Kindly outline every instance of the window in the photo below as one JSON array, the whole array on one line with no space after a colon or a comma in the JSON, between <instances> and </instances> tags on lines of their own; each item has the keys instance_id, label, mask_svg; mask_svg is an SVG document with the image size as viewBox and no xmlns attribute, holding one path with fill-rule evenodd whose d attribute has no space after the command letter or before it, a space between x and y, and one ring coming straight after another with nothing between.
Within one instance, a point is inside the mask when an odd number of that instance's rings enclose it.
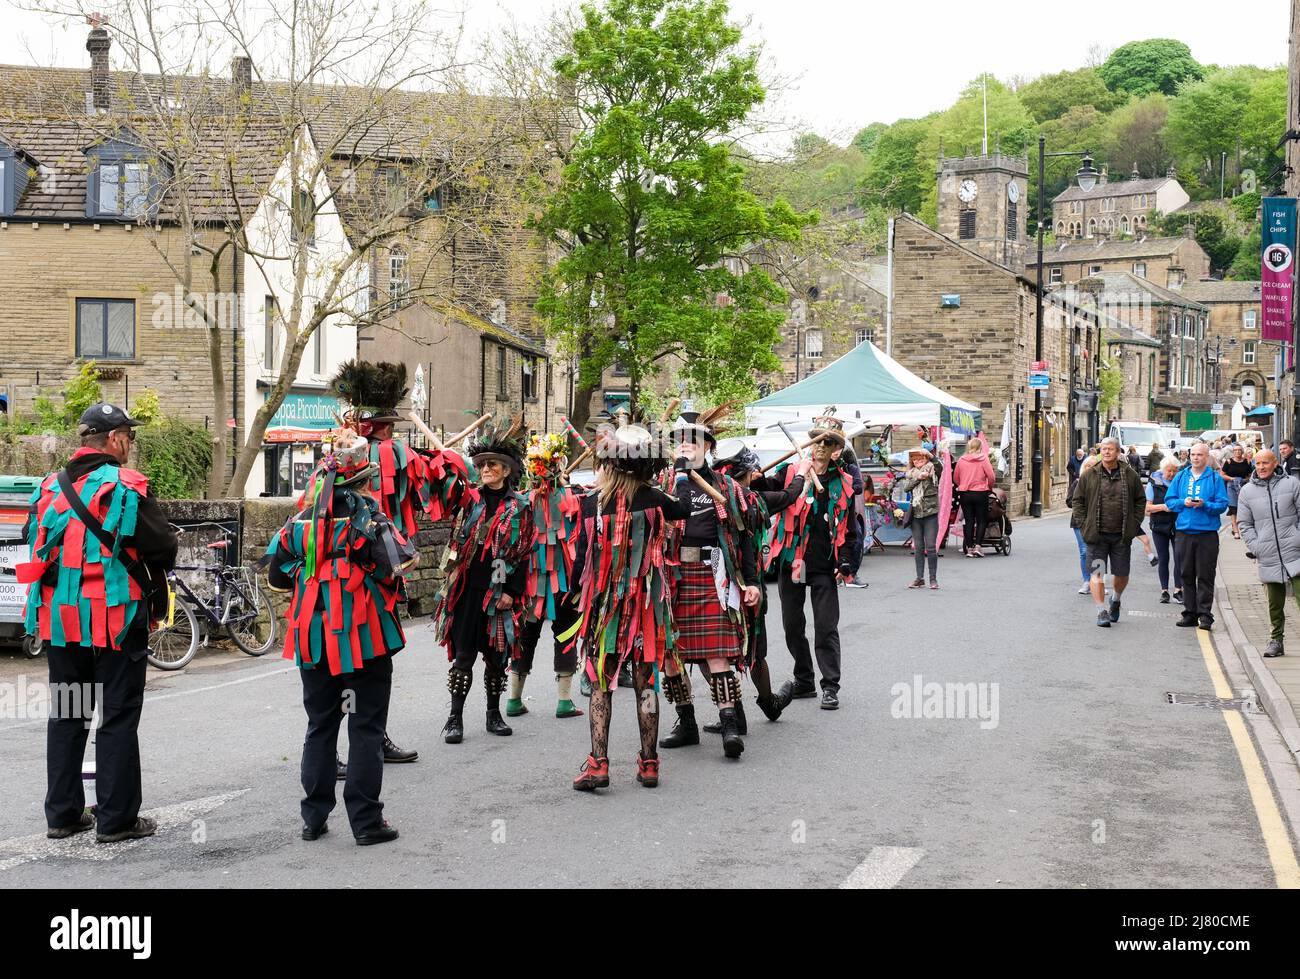
<instances>
[{"instance_id":1,"label":"window","mask_svg":"<svg viewBox=\"0 0 1300 979\"><path fill-rule=\"evenodd\" d=\"M1147 266L1145 262L1134 262L1132 268L1132 272L1133 274L1142 278L1146 278L1147 272Z\"/></svg>"},{"instance_id":2,"label":"window","mask_svg":"<svg viewBox=\"0 0 1300 979\"><path fill-rule=\"evenodd\" d=\"M1100 264L1093 264L1089 266L1088 276L1095 276L1101 274L1103 269Z\"/></svg>"},{"instance_id":3,"label":"window","mask_svg":"<svg viewBox=\"0 0 1300 979\"><path fill-rule=\"evenodd\" d=\"M1098 223L1094 217L1088 220L1088 232L1087 230L1088 237L1093 237L1097 233Z\"/></svg>"},{"instance_id":4,"label":"window","mask_svg":"<svg viewBox=\"0 0 1300 979\"><path fill-rule=\"evenodd\" d=\"M38 168L43 175L47 168L43 166L37 168L33 161L20 152L0 142L0 215L9 215L14 212L23 195L30 178Z\"/></svg>"},{"instance_id":5,"label":"window","mask_svg":"<svg viewBox=\"0 0 1300 979\"><path fill-rule=\"evenodd\" d=\"M505 346L497 346L497 399L504 400L508 398L507 356L507 352Z\"/></svg>"},{"instance_id":6,"label":"window","mask_svg":"<svg viewBox=\"0 0 1300 979\"><path fill-rule=\"evenodd\" d=\"M1130 230L1130 225L1128 215L1123 215L1120 220L1119 228L1121 233L1128 234Z\"/></svg>"},{"instance_id":7,"label":"window","mask_svg":"<svg viewBox=\"0 0 1300 979\"><path fill-rule=\"evenodd\" d=\"M1018 241L1018 207L1016 203L1008 201L1007 210L1007 231L1006 236L1009 241Z\"/></svg>"},{"instance_id":8,"label":"window","mask_svg":"<svg viewBox=\"0 0 1300 979\"><path fill-rule=\"evenodd\" d=\"M299 189L294 193L291 220L290 236L291 242L296 243L300 240L300 234L305 233L306 242L308 246L315 246L315 202L309 191L305 189Z\"/></svg>"},{"instance_id":9,"label":"window","mask_svg":"<svg viewBox=\"0 0 1300 979\"><path fill-rule=\"evenodd\" d=\"M409 281L407 255L403 249L394 247L389 254L389 284L388 289L390 301L395 304L401 303L409 293L410 286Z\"/></svg>"},{"instance_id":10,"label":"window","mask_svg":"<svg viewBox=\"0 0 1300 979\"><path fill-rule=\"evenodd\" d=\"M1054 267L1049 270L1049 282L1052 284L1060 284L1063 280L1063 271L1061 267Z\"/></svg>"},{"instance_id":11,"label":"window","mask_svg":"<svg viewBox=\"0 0 1300 979\"><path fill-rule=\"evenodd\" d=\"M1167 288L1176 289L1182 285L1183 281L1183 273L1181 269L1171 268L1167 272Z\"/></svg>"},{"instance_id":12,"label":"window","mask_svg":"<svg viewBox=\"0 0 1300 979\"><path fill-rule=\"evenodd\" d=\"M403 170L395 165L382 168L382 176L385 195L386 206L389 211L400 211L406 207L409 198L406 176Z\"/></svg>"},{"instance_id":13,"label":"window","mask_svg":"<svg viewBox=\"0 0 1300 979\"><path fill-rule=\"evenodd\" d=\"M426 211L433 212L440 211L444 205L444 191L442 187L438 186L428 191L424 199L424 206Z\"/></svg>"},{"instance_id":14,"label":"window","mask_svg":"<svg viewBox=\"0 0 1300 979\"><path fill-rule=\"evenodd\" d=\"M1191 387L1191 358L1183 356L1182 361L1181 386L1186 389Z\"/></svg>"},{"instance_id":15,"label":"window","mask_svg":"<svg viewBox=\"0 0 1300 979\"><path fill-rule=\"evenodd\" d=\"M134 300L76 299L76 357L99 360L130 360L135 358L135 304Z\"/></svg>"},{"instance_id":16,"label":"window","mask_svg":"<svg viewBox=\"0 0 1300 979\"><path fill-rule=\"evenodd\" d=\"M118 216L136 218L146 213L149 203L149 164L124 161L104 162L97 166L95 183L98 194L96 212L97 216Z\"/></svg>"},{"instance_id":17,"label":"window","mask_svg":"<svg viewBox=\"0 0 1300 979\"><path fill-rule=\"evenodd\" d=\"M527 356L522 358L522 385L523 397L527 400L535 401L537 397L537 386L536 382L537 368L537 358Z\"/></svg>"},{"instance_id":18,"label":"window","mask_svg":"<svg viewBox=\"0 0 1300 979\"><path fill-rule=\"evenodd\" d=\"M972 209L963 209L959 214L959 238L965 240L974 239L976 235L976 211Z\"/></svg>"},{"instance_id":19,"label":"window","mask_svg":"<svg viewBox=\"0 0 1300 979\"><path fill-rule=\"evenodd\" d=\"M856 330L855 340L857 345L864 343L870 343L874 342L874 330L870 328L860 328Z\"/></svg>"},{"instance_id":20,"label":"window","mask_svg":"<svg viewBox=\"0 0 1300 979\"><path fill-rule=\"evenodd\" d=\"M806 354L809 359L821 359L823 352L823 342L822 331L819 329L808 329L805 334L806 346Z\"/></svg>"},{"instance_id":21,"label":"window","mask_svg":"<svg viewBox=\"0 0 1300 979\"><path fill-rule=\"evenodd\" d=\"M1062 221L1058 221L1056 227L1056 234L1059 236L1064 236L1066 233L1066 224Z\"/></svg>"},{"instance_id":22,"label":"window","mask_svg":"<svg viewBox=\"0 0 1300 979\"><path fill-rule=\"evenodd\" d=\"M273 296L267 295L264 300L263 364L264 370L275 372L278 361L276 353L278 334L278 327L275 301Z\"/></svg>"},{"instance_id":23,"label":"window","mask_svg":"<svg viewBox=\"0 0 1300 979\"><path fill-rule=\"evenodd\" d=\"M1070 214L1082 214L1082 206L1083 202L1080 200L1075 200L1070 202Z\"/></svg>"},{"instance_id":24,"label":"window","mask_svg":"<svg viewBox=\"0 0 1300 979\"><path fill-rule=\"evenodd\" d=\"M1243 365L1253 365L1256 361L1256 341L1250 340L1244 342L1242 360Z\"/></svg>"},{"instance_id":25,"label":"window","mask_svg":"<svg viewBox=\"0 0 1300 979\"><path fill-rule=\"evenodd\" d=\"M1251 309L1245 311L1243 315L1243 329L1248 330L1253 330L1257 329L1258 310Z\"/></svg>"}]
</instances>

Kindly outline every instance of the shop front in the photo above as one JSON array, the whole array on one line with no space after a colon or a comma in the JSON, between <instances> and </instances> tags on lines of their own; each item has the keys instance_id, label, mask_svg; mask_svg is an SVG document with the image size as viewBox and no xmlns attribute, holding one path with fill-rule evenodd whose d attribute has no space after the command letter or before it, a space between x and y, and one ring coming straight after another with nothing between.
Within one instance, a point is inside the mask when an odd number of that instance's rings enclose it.
<instances>
[{"instance_id":1,"label":"shop front","mask_svg":"<svg viewBox=\"0 0 1300 979\"><path fill-rule=\"evenodd\" d=\"M336 416L344 410L336 398L322 394L291 391L271 419L263 439L264 481L262 496L293 496L303 491L314 468L322 456L322 440L325 434L336 425Z\"/></svg>"}]
</instances>

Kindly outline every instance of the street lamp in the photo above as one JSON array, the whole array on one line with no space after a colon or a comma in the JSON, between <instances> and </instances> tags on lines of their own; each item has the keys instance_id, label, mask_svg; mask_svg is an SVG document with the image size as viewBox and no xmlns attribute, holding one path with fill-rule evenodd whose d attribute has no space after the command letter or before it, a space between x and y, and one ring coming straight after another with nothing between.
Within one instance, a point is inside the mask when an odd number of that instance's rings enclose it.
<instances>
[{"instance_id":1,"label":"street lamp","mask_svg":"<svg viewBox=\"0 0 1300 979\"><path fill-rule=\"evenodd\" d=\"M1044 305L1043 272L1045 190L1045 162L1046 158L1081 157L1082 163L1076 174L1079 188L1086 193L1095 187L1099 176L1089 152L1064 152L1047 154L1045 150L1045 137L1040 135L1038 150L1037 262L1036 279L1036 309L1035 362L1041 362L1043 358ZM1043 512L1042 487L1042 463L1043 420L1041 402L1041 389L1034 388L1034 411L1030 516L1041 517Z\"/></svg>"}]
</instances>

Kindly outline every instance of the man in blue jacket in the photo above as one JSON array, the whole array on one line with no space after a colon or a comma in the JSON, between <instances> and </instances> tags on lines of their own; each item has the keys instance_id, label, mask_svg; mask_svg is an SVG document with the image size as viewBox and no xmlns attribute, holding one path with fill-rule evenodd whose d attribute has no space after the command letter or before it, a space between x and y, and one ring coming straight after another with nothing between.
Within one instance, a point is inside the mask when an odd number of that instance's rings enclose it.
<instances>
[{"instance_id":1,"label":"man in blue jacket","mask_svg":"<svg viewBox=\"0 0 1300 979\"><path fill-rule=\"evenodd\" d=\"M1219 542L1221 516L1228 504L1225 484L1219 473L1208 466L1209 450L1203 442L1197 442L1190 449L1190 465L1177 473L1166 493L1165 503L1176 516L1175 550L1182 575L1185 610L1177 625L1181 627L1198 626L1209 631L1213 622L1212 607Z\"/></svg>"}]
</instances>

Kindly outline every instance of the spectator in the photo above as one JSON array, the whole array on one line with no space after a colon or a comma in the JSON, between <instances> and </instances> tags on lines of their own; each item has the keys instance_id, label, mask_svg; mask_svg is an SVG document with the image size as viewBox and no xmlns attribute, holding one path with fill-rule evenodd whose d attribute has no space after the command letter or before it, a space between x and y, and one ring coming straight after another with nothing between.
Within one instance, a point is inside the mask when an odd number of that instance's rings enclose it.
<instances>
[{"instance_id":1,"label":"spectator","mask_svg":"<svg viewBox=\"0 0 1300 979\"><path fill-rule=\"evenodd\" d=\"M1289 479L1280 471L1277 458L1270 450L1260 450L1255 457L1254 474L1242 488L1238 500L1238 521L1247 546L1257 555L1259 577L1266 589L1271 627L1271 637L1263 655L1270 658L1284 655L1283 641L1287 584L1300 605L1300 503L1300 481Z\"/></svg>"},{"instance_id":2,"label":"spectator","mask_svg":"<svg viewBox=\"0 0 1300 979\"><path fill-rule=\"evenodd\" d=\"M1171 563L1175 590L1174 601L1182 602L1181 578L1174 546L1175 528L1175 517L1165 503L1165 497L1170 483L1180 468L1178 462L1173 457L1164 459L1159 471L1153 471L1146 487L1147 504L1145 509L1150 521L1151 535L1158 557L1158 573L1161 590L1160 603L1165 604L1170 603L1169 576Z\"/></svg>"},{"instance_id":3,"label":"spectator","mask_svg":"<svg viewBox=\"0 0 1300 979\"><path fill-rule=\"evenodd\" d=\"M1086 450L1081 447L1076 450L1066 466L1069 480L1066 499L1066 506L1072 505L1073 497L1081 471L1082 465L1086 457Z\"/></svg>"},{"instance_id":4,"label":"spectator","mask_svg":"<svg viewBox=\"0 0 1300 979\"><path fill-rule=\"evenodd\" d=\"M1228 502L1227 511L1230 517L1233 537L1237 539L1241 537L1237 519L1238 495L1245 481L1251 477L1253 468L1245 456L1244 445L1237 443L1232 446L1230 458L1221 465L1220 472L1225 482Z\"/></svg>"},{"instance_id":5,"label":"spectator","mask_svg":"<svg viewBox=\"0 0 1300 979\"><path fill-rule=\"evenodd\" d=\"M963 530L963 549L967 557L984 557L981 544L987 524L989 495L995 484L996 478L987 455L987 450L982 440L977 437L969 441L965 452L956 464L954 475L955 486L959 494L964 519Z\"/></svg>"},{"instance_id":6,"label":"spectator","mask_svg":"<svg viewBox=\"0 0 1300 979\"><path fill-rule=\"evenodd\" d=\"M1135 536L1142 545L1145 557L1149 564L1154 567L1158 562L1158 558L1151 541L1143 525L1139 523ZM1084 461L1083 467L1084 471L1096 466L1101 460L1101 456L1096 456ZM1126 458L1119 458L1119 464L1129 466L1139 477L1139 483L1141 478L1141 472L1130 465Z\"/></svg>"},{"instance_id":7,"label":"spectator","mask_svg":"<svg viewBox=\"0 0 1300 979\"><path fill-rule=\"evenodd\" d=\"M1120 459L1121 443L1112 437L1102 440L1100 462L1085 469L1074 498L1073 519L1081 528L1087 548L1087 560L1091 573L1091 589L1097 610L1097 626L1106 627L1119 620L1122 594L1129 579L1131 544L1141 523L1146 501L1138 473ZM1112 577L1112 594L1107 607L1105 588L1105 574L1108 567Z\"/></svg>"},{"instance_id":8,"label":"spectator","mask_svg":"<svg viewBox=\"0 0 1300 979\"><path fill-rule=\"evenodd\" d=\"M1293 442L1289 439L1283 439L1279 444L1279 453L1278 468L1287 476L1300 476L1300 455L1295 452Z\"/></svg>"},{"instance_id":9,"label":"spectator","mask_svg":"<svg viewBox=\"0 0 1300 979\"><path fill-rule=\"evenodd\" d=\"M1176 624L1181 627L1197 626L1208 631L1213 625L1212 607L1219 543L1218 535L1222 514L1227 507L1227 496L1223 478L1209 469L1209 448L1201 442L1191 448L1191 465L1176 475L1166 494L1166 504L1176 515L1176 554L1184 586L1184 613Z\"/></svg>"},{"instance_id":10,"label":"spectator","mask_svg":"<svg viewBox=\"0 0 1300 979\"><path fill-rule=\"evenodd\" d=\"M1152 449L1145 459L1146 472L1150 474L1156 473L1160 471L1164 454L1158 443L1153 443Z\"/></svg>"},{"instance_id":11,"label":"spectator","mask_svg":"<svg viewBox=\"0 0 1300 979\"><path fill-rule=\"evenodd\" d=\"M928 560L931 590L937 590L937 545L939 518L939 476L930 450L924 445L910 450L908 458L909 466L901 483L901 488L911 494L910 523L917 576L908 588L920 588L924 586L924 571Z\"/></svg>"},{"instance_id":12,"label":"spectator","mask_svg":"<svg viewBox=\"0 0 1300 979\"><path fill-rule=\"evenodd\" d=\"M1137 473L1141 475L1142 471L1141 466L1141 458L1138 453L1137 449L1135 445L1129 445L1126 460L1127 464Z\"/></svg>"},{"instance_id":13,"label":"spectator","mask_svg":"<svg viewBox=\"0 0 1300 979\"><path fill-rule=\"evenodd\" d=\"M1075 537L1078 550L1082 584L1076 594L1085 595L1090 594L1091 586L1091 579L1087 556L1087 546L1082 533L1082 526L1080 522L1074 515L1072 510L1070 525Z\"/></svg>"}]
</instances>

